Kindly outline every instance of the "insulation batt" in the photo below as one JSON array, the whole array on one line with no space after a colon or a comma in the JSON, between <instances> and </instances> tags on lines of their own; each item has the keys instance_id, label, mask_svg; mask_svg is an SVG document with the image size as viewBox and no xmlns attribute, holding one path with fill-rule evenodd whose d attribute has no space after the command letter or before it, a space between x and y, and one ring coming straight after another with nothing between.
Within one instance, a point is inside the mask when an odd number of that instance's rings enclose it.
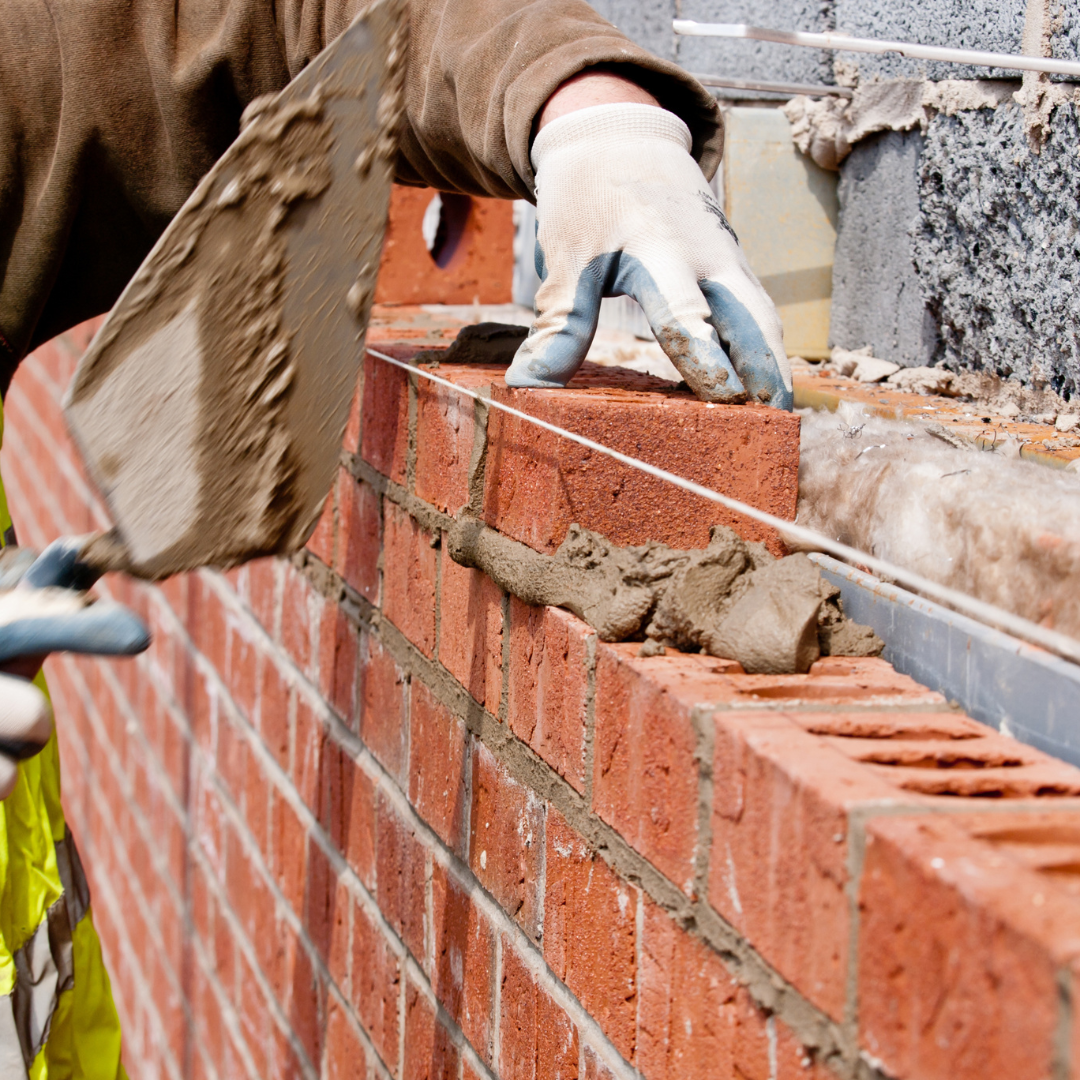
<instances>
[{"instance_id":1,"label":"insulation batt","mask_svg":"<svg viewBox=\"0 0 1080 1080\"><path fill-rule=\"evenodd\" d=\"M799 524L1058 631L1080 638L1080 477L993 452L957 449L926 428L863 416L855 409L844 405L839 413L803 413L798 516Z\"/></svg>"}]
</instances>

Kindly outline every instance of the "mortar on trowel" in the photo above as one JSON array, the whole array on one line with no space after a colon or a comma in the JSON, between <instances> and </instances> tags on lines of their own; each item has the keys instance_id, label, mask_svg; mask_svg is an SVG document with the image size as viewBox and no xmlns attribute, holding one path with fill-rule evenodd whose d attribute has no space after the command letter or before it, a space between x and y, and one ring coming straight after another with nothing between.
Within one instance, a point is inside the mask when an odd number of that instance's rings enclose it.
<instances>
[{"instance_id":1,"label":"mortar on trowel","mask_svg":"<svg viewBox=\"0 0 1080 1080\"><path fill-rule=\"evenodd\" d=\"M121 570L153 581L202 566L229 567L258 556L296 551L312 532L332 481L357 379L386 224L403 91L407 30L406 0L379 0L279 94L251 103L236 141L196 188L119 299L79 366L64 403L67 422L116 525L109 533L89 539L80 558L98 572Z\"/></svg>"}]
</instances>

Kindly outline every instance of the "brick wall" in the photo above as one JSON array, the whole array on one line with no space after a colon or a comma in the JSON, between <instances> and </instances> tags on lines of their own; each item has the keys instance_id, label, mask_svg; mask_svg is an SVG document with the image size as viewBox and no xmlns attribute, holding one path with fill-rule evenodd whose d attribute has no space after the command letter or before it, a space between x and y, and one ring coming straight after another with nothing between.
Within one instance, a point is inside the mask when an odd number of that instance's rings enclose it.
<instances>
[{"instance_id":1,"label":"brick wall","mask_svg":"<svg viewBox=\"0 0 1080 1080\"><path fill-rule=\"evenodd\" d=\"M1080 947L1080 773L978 725L881 661L821 660L808 676L747 676L733 663L693 654L638 658L635 644L607 645L565 611L529 608L449 559L441 539L450 515L469 501L497 527L547 551L573 518L639 541L646 535L702 543L713 511L496 418L389 366L368 362L346 436L339 478L308 550L294 560L260 561L226 574L204 571L153 587L112 579L101 587L140 610L155 631L153 648L137 661L49 660L63 755L65 808L82 851L125 1032L125 1060L133 1078L363 1078L501 1080L822 1080L830 1076L1032 1080L1080 1075L1071 983ZM793 512L798 421L763 410L715 410L644 380L587 374L576 392L508 392L490 369L440 366L438 373L533 410L784 513ZM90 332L85 327L40 350L21 367L7 404L3 470L22 542L36 545L106 523L64 433L57 402ZM377 317L372 337L399 356L449 340L454 328L428 313L400 308Z\"/></svg>"}]
</instances>

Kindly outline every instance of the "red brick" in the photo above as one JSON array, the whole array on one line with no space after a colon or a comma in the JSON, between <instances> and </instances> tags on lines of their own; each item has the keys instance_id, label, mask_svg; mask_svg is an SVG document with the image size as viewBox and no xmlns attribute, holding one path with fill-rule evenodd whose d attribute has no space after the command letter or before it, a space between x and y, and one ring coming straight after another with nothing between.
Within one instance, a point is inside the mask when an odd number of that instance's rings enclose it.
<instances>
[{"instance_id":1,"label":"red brick","mask_svg":"<svg viewBox=\"0 0 1080 1080\"><path fill-rule=\"evenodd\" d=\"M292 696L290 685L271 657L267 655L261 658L259 701L257 725L264 742L274 757L283 768L288 768L290 733L290 703Z\"/></svg>"},{"instance_id":2,"label":"red brick","mask_svg":"<svg viewBox=\"0 0 1080 1080\"><path fill-rule=\"evenodd\" d=\"M293 911L299 914L302 910L306 872L307 836L306 829L289 803L275 791L272 797L272 823L270 868L275 880Z\"/></svg>"},{"instance_id":3,"label":"red brick","mask_svg":"<svg viewBox=\"0 0 1080 1080\"><path fill-rule=\"evenodd\" d=\"M311 535L305 545L307 550L327 566L334 565L338 513L337 504L337 491L332 488L325 501L321 514Z\"/></svg>"},{"instance_id":4,"label":"red brick","mask_svg":"<svg viewBox=\"0 0 1080 1080\"><path fill-rule=\"evenodd\" d=\"M348 584L373 604L378 602L381 513L378 494L366 483L356 479L343 468L339 473L337 492L339 511L338 549L334 566Z\"/></svg>"},{"instance_id":5,"label":"red brick","mask_svg":"<svg viewBox=\"0 0 1080 1080\"><path fill-rule=\"evenodd\" d=\"M584 791L584 757L586 706L588 687L588 639L595 635L586 624L569 613L556 608L532 606L510 597L510 655L508 699L508 720L512 731L579 791Z\"/></svg>"},{"instance_id":6,"label":"red brick","mask_svg":"<svg viewBox=\"0 0 1080 1080\"><path fill-rule=\"evenodd\" d=\"M502 688L503 638L502 592L488 576L477 570L459 566L450 558L444 541L442 548L439 645L439 660L473 697L494 714L498 714Z\"/></svg>"},{"instance_id":7,"label":"red brick","mask_svg":"<svg viewBox=\"0 0 1080 1080\"><path fill-rule=\"evenodd\" d=\"M670 915L649 901L645 901L640 949L637 1066L651 1080L710 1080L714 1077L735 1077L733 1066L734 1038L732 1009L738 986L717 955L674 923Z\"/></svg>"},{"instance_id":8,"label":"red brick","mask_svg":"<svg viewBox=\"0 0 1080 1080\"><path fill-rule=\"evenodd\" d=\"M359 764L348 759L351 766L350 784L343 793L342 806L343 829L336 834L338 843L350 866L367 888L372 889L375 881L376 836L375 786L372 780L363 770Z\"/></svg>"},{"instance_id":9,"label":"red brick","mask_svg":"<svg viewBox=\"0 0 1080 1080\"><path fill-rule=\"evenodd\" d=\"M416 481L416 495L443 511L454 515L469 501L469 467L474 441L474 401L470 398L420 377L417 390ZM491 372L478 371L474 368L442 364L438 370L437 375L469 390L490 386Z\"/></svg>"},{"instance_id":10,"label":"red brick","mask_svg":"<svg viewBox=\"0 0 1080 1080\"><path fill-rule=\"evenodd\" d=\"M425 942L425 888L427 872L427 853L409 826L399 818L387 799L380 793L377 806L377 895L379 908L414 956L421 962L426 955Z\"/></svg>"},{"instance_id":11,"label":"red brick","mask_svg":"<svg viewBox=\"0 0 1080 1080\"><path fill-rule=\"evenodd\" d=\"M593 785L593 806L598 815L618 830L634 846L689 896L693 890L694 860L698 829L698 769L695 757L695 736L690 709L650 677L649 666L618 652L605 643L597 643Z\"/></svg>"},{"instance_id":12,"label":"red brick","mask_svg":"<svg viewBox=\"0 0 1080 1080\"><path fill-rule=\"evenodd\" d=\"M502 967L499 1077L503 1080L577 1080L579 1059L578 1033L571 1020L537 984L515 951L512 941L504 936L502 944Z\"/></svg>"},{"instance_id":13,"label":"red brick","mask_svg":"<svg viewBox=\"0 0 1080 1080\"><path fill-rule=\"evenodd\" d=\"M615 1075L591 1046L587 1045L583 1049L584 1075L583 1080L615 1080Z\"/></svg>"},{"instance_id":14,"label":"red brick","mask_svg":"<svg viewBox=\"0 0 1080 1080\"><path fill-rule=\"evenodd\" d=\"M565 391L507 389L501 379L493 382L493 399L786 519L795 517L799 452L799 417L762 406L709 406L653 377L586 364ZM783 549L774 531L517 418L493 410L489 420L484 512L488 524L542 552L554 552L572 522L599 532L618 544L640 544L656 539L681 548L705 547L712 524L728 524L748 539L766 540L777 553Z\"/></svg>"},{"instance_id":15,"label":"red brick","mask_svg":"<svg viewBox=\"0 0 1080 1080\"><path fill-rule=\"evenodd\" d=\"M383 606L386 617L415 645L427 656L433 656L435 641L435 602L438 553L432 545L432 539L404 510L387 500L385 504L384 542Z\"/></svg>"},{"instance_id":16,"label":"red brick","mask_svg":"<svg viewBox=\"0 0 1080 1080\"><path fill-rule=\"evenodd\" d=\"M227 661L225 669L222 673L233 700L249 719L254 719L257 694L257 666L258 652L253 642L235 622L230 620L227 627Z\"/></svg>"},{"instance_id":17,"label":"red brick","mask_svg":"<svg viewBox=\"0 0 1080 1080\"><path fill-rule=\"evenodd\" d=\"M322 1080L356 1080L367 1075L367 1062L364 1044L353 1028L352 1023L332 996L328 1004L325 1062L322 1073Z\"/></svg>"},{"instance_id":18,"label":"red brick","mask_svg":"<svg viewBox=\"0 0 1080 1080\"><path fill-rule=\"evenodd\" d=\"M464 1034L481 1058L490 1064L491 1020L493 984L494 941L492 931L486 919L469 897L468 892L447 875L444 869L436 864L433 869L432 886L433 949L434 965L431 975L432 988L449 1015L458 1023Z\"/></svg>"},{"instance_id":19,"label":"red brick","mask_svg":"<svg viewBox=\"0 0 1080 1080\"><path fill-rule=\"evenodd\" d=\"M511 301L514 232L512 206L504 199L451 196L464 213L459 238L449 258L440 266L426 250L420 223L435 194L430 188L418 188L394 185L376 290L377 304L505 304ZM454 325L451 319L427 315L426 322L438 326ZM390 313L400 316L400 308L390 307ZM378 323L379 306L374 313Z\"/></svg>"},{"instance_id":20,"label":"red brick","mask_svg":"<svg viewBox=\"0 0 1080 1080\"><path fill-rule=\"evenodd\" d=\"M546 886L544 904L544 957L556 976L564 982L596 1020L625 1059L633 1061L637 1005L636 922L639 891L618 878L611 869L595 855L556 810L549 808L547 817Z\"/></svg>"},{"instance_id":21,"label":"red brick","mask_svg":"<svg viewBox=\"0 0 1080 1080\"><path fill-rule=\"evenodd\" d=\"M313 836L309 837L305 886L304 906L302 916L305 928L312 943L324 960L328 960L331 953L331 945L341 913L337 905L339 889L339 880L326 854Z\"/></svg>"},{"instance_id":22,"label":"red brick","mask_svg":"<svg viewBox=\"0 0 1080 1080\"><path fill-rule=\"evenodd\" d=\"M327 601L323 603L319 634L319 688L324 699L347 724L355 726L357 715L358 651L358 632L353 624L335 603Z\"/></svg>"},{"instance_id":23,"label":"red brick","mask_svg":"<svg viewBox=\"0 0 1080 1080\"><path fill-rule=\"evenodd\" d=\"M463 857L465 853L465 825L468 803L466 782L467 736L464 723L434 698L430 690L417 679L411 683L410 704L410 728L409 799L421 816L450 848Z\"/></svg>"},{"instance_id":24,"label":"red brick","mask_svg":"<svg viewBox=\"0 0 1080 1080\"><path fill-rule=\"evenodd\" d=\"M310 674L314 668L312 643L319 605L310 582L290 564L284 566L284 580L280 637L282 645L301 671Z\"/></svg>"},{"instance_id":25,"label":"red brick","mask_svg":"<svg viewBox=\"0 0 1080 1080\"><path fill-rule=\"evenodd\" d=\"M401 969L397 958L380 928L358 904L353 906L351 977L351 1001L379 1055L391 1071L396 1070L399 1038L399 1008Z\"/></svg>"},{"instance_id":26,"label":"red brick","mask_svg":"<svg viewBox=\"0 0 1080 1080\"><path fill-rule=\"evenodd\" d=\"M458 1052L452 1043L448 1033L437 1020L433 1006L415 984L409 983L406 990L404 1056L401 1080L451 1080L457 1075L460 1064Z\"/></svg>"},{"instance_id":27,"label":"red brick","mask_svg":"<svg viewBox=\"0 0 1080 1080\"><path fill-rule=\"evenodd\" d=\"M360 643L359 698L359 732L361 738L379 761L393 775L401 781L407 764L406 755L407 732L405 695L407 691L404 675L392 657L375 637L368 633L363 633Z\"/></svg>"},{"instance_id":28,"label":"red brick","mask_svg":"<svg viewBox=\"0 0 1080 1080\"><path fill-rule=\"evenodd\" d=\"M474 874L505 910L532 937L538 937L541 916L540 869L543 847L544 808L536 795L513 779L482 743L476 743L473 750L469 861Z\"/></svg>"},{"instance_id":29,"label":"red brick","mask_svg":"<svg viewBox=\"0 0 1080 1080\"><path fill-rule=\"evenodd\" d=\"M1040 874L943 816L915 818L878 818L867 823L865 858L859 890L858 994L860 1043L890 1075L955 1080L986 1077L989 1062L995 1074L1015 1080L1050 1076L1054 1071L1056 1038L1060 1025L1056 977L1062 963L1080 952L1080 912L1076 900Z\"/></svg>"},{"instance_id":30,"label":"red brick","mask_svg":"<svg viewBox=\"0 0 1080 1080\"><path fill-rule=\"evenodd\" d=\"M363 382L362 427L360 442L360 455L377 470L399 483L405 483L409 440L408 423L408 377L403 370L365 354Z\"/></svg>"},{"instance_id":31,"label":"red brick","mask_svg":"<svg viewBox=\"0 0 1080 1080\"><path fill-rule=\"evenodd\" d=\"M350 410L343 438L343 447L346 452L353 453L358 452L361 423L361 413L363 393L363 373L362 369L358 376L356 385L350 406Z\"/></svg>"},{"instance_id":32,"label":"red brick","mask_svg":"<svg viewBox=\"0 0 1080 1080\"><path fill-rule=\"evenodd\" d=\"M848 814L860 804L897 801L897 791L778 713L719 712L715 714L714 791L709 886L709 903L757 947L766 960L815 1004L837 1020L843 1018L849 953L850 921L847 893Z\"/></svg>"},{"instance_id":33,"label":"red brick","mask_svg":"<svg viewBox=\"0 0 1080 1080\"><path fill-rule=\"evenodd\" d=\"M276 558L265 558L249 562L245 568L247 579L247 602L258 621L269 634L274 635L278 628L278 609L279 591L282 586L284 562ZM207 657L221 670L221 663L213 654ZM190 629L194 624L194 619L189 618L188 623ZM224 652L220 654L223 660Z\"/></svg>"},{"instance_id":34,"label":"red brick","mask_svg":"<svg viewBox=\"0 0 1080 1080\"><path fill-rule=\"evenodd\" d=\"M318 804L321 788L320 772L322 747L326 737L324 724L303 695L298 695L295 714L294 743L290 775L300 798L314 812L318 813Z\"/></svg>"},{"instance_id":35,"label":"red brick","mask_svg":"<svg viewBox=\"0 0 1080 1080\"><path fill-rule=\"evenodd\" d=\"M297 942L291 950L287 990L282 1001L292 1033L299 1039L309 1061L316 1062L321 1060L324 1032L320 1017L325 1007L326 989L320 977L316 975L310 954Z\"/></svg>"}]
</instances>

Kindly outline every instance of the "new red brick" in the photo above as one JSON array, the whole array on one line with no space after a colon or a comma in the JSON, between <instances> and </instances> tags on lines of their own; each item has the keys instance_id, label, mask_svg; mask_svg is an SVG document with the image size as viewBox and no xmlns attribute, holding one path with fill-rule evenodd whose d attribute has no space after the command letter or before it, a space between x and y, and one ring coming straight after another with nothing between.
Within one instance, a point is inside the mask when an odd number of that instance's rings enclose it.
<instances>
[{"instance_id":1,"label":"new red brick","mask_svg":"<svg viewBox=\"0 0 1080 1080\"><path fill-rule=\"evenodd\" d=\"M847 893L848 813L861 804L896 802L900 793L778 713L717 712L714 717L713 800L709 903L756 946L765 959L814 1003L838 1021L844 1014L851 923Z\"/></svg>"},{"instance_id":2,"label":"new red brick","mask_svg":"<svg viewBox=\"0 0 1080 1080\"><path fill-rule=\"evenodd\" d=\"M695 757L696 739L689 707L649 677L653 666L601 642L597 645L593 787L594 810L688 895L693 891L694 858L698 829L698 769Z\"/></svg>"},{"instance_id":3,"label":"new red brick","mask_svg":"<svg viewBox=\"0 0 1080 1080\"><path fill-rule=\"evenodd\" d=\"M257 726L265 744L282 768L288 768L290 735L290 706L292 691L288 681L269 655L264 655L260 663Z\"/></svg>"},{"instance_id":4,"label":"new red brick","mask_svg":"<svg viewBox=\"0 0 1080 1080\"><path fill-rule=\"evenodd\" d=\"M399 1010L401 967L382 930L361 906L354 904L352 916L351 1001L381 1059L392 1072L397 1064L399 1038Z\"/></svg>"},{"instance_id":5,"label":"new red brick","mask_svg":"<svg viewBox=\"0 0 1080 1080\"><path fill-rule=\"evenodd\" d=\"M411 683L410 704L410 728L409 799L421 816L450 848L464 858L465 851L468 794L466 785L467 737L464 723L434 698L430 690L417 679Z\"/></svg>"},{"instance_id":6,"label":"new red brick","mask_svg":"<svg viewBox=\"0 0 1080 1080\"><path fill-rule=\"evenodd\" d=\"M675 924L671 916L651 902L645 901L640 949L637 1066L651 1080L706 1080L733 1075L734 1033L732 1010L738 986L717 955Z\"/></svg>"},{"instance_id":7,"label":"new red brick","mask_svg":"<svg viewBox=\"0 0 1080 1080\"><path fill-rule=\"evenodd\" d=\"M365 354L363 383L362 426L360 441L360 455L376 469L398 483L405 483L408 452L408 376L401 369Z\"/></svg>"},{"instance_id":8,"label":"new red brick","mask_svg":"<svg viewBox=\"0 0 1080 1080\"><path fill-rule=\"evenodd\" d=\"M417 424L416 495L443 511L454 514L469 501L469 468L474 442L474 400L422 377L417 380ZM439 366L437 374L465 388L476 389L490 385L492 372L445 364Z\"/></svg>"},{"instance_id":9,"label":"new red brick","mask_svg":"<svg viewBox=\"0 0 1080 1080\"><path fill-rule=\"evenodd\" d=\"M528 605L511 596L510 603L510 655L508 701L508 720L512 731L580 792L584 790L584 761L586 705L588 686L588 643L594 632L585 623L561 609Z\"/></svg>"},{"instance_id":10,"label":"new red brick","mask_svg":"<svg viewBox=\"0 0 1080 1080\"><path fill-rule=\"evenodd\" d=\"M307 550L327 566L333 565L337 530L337 492L332 488L324 504L322 512L314 530L305 545Z\"/></svg>"},{"instance_id":11,"label":"new red brick","mask_svg":"<svg viewBox=\"0 0 1080 1080\"><path fill-rule=\"evenodd\" d=\"M337 490L338 512L338 543L334 566L348 584L372 603L378 603L380 539L381 516L378 493L366 483L356 479L342 468L339 472Z\"/></svg>"},{"instance_id":12,"label":"new red brick","mask_svg":"<svg viewBox=\"0 0 1080 1080\"><path fill-rule=\"evenodd\" d=\"M426 955L425 942L425 887L427 872L427 853L412 830L397 814L384 795L379 794L377 806L377 896L379 908L415 957L421 962Z\"/></svg>"},{"instance_id":13,"label":"new red brick","mask_svg":"<svg viewBox=\"0 0 1080 1080\"><path fill-rule=\"evenodd\" d=\"M357 721L357 695L359 651L358 631L341 609L333 602L325 601L322 606L319 634L319 689L324 699L344 722L355 729Z\"/></svg>"},{"instance_id":14,"label":"new red brick","mask_svg":"<svg viewBox=\"0 0 1080 1080\"><path fill-rule=\"evenodd\" d=\"M459 566L449 557L444 540L442 547L440 606L439 660L473 697L494 714L498 714L502 689L503 639L502 592L487 575L475 569Z\"/></svg>"},{"instance_id":15,"label":"new red brick","mask_svg":"<svg viewBox=\"0 0 1080 1080\"><path fill-rule=\"evenodd\" d=\"M284 577L280 639L282 644L301 671L310 674L313 669L313 655L312 644L320 605L309 581L290 564L286 564L283 569Z\"/></svg>"},{"instance_id":16,"label":"new red brick","mask_svg":"<svg viewBox=\"0 0 1080 1080\"><path fill-rule=\"evenodd\" d=\"M546 885L544 904L544 957L556 976L568 986L626 1059L633 1061L637 1007L636 924L639 890L619 879L553 808L547 814Z\"/></svg>"},{"instance_id":17,"label":"new red brick","mask_svg":"<svg viewBox=\"0 0 1080 1080\"><path fill-rule=\"evenodd\" d=\"M938 1080L970 1080L986 1077L989 1062L995 1074L1015 1080L1033 1080L1054 1074L1060 1022L1057 978L1063 963L1080 954L1080 905L1050 880L941 815L914 818L879 818L868 822L865 857L859 891L858 994L860 1042L888 1074Z\"/></svg>"},{"instance_id":18,"label":"new red brick","mask_svg":"<svg viewBox=\"0 0 1080 1080\"><path fill-rule=\"evenodd\" d=\"M507 389L500 379L493 382L492 399L787 519L795 516L799 452L799 417L762 406L709 406L653 377L586 364L565 391ZM777 533L727 510L517 418L493 410L489 420L484 512L488 524L542 552L554 552L574 521L623 545L659 540L680 548L705 547L711 524L727 524L749 539L765 540L777 551L782 550Z\"/></svg>"},{"instance_id":19,"label":"new red brick","mask_svg":"<svg viewBox=\"0 0 1080 1080\"><path fill-rule=\"evenodd\" d=\"M490 1063L491 1021L493 992L494 939L490 925L463 887L453 880L441 866L434 865L432 877L432 905L434 968L431 973L432 988L442 1004L482 1059Z\"/></svg>"},{"instance_id":20,"label":"new red brick","mask_svg":"<svg viewBox=\"0 0 1080 1080\"><path fill-rule=\"evenodd\" d=\"M385 504L384 541L383 607L386 617L415 645L428 657L434 653L436 616L435 604L438 551L432 546L433 537L422 529L404 510L387 500Z\"/></svg>"},{"instance_id":21,"label":"new red brick","mask_svg":"<svg viewBox=\"0 0 1080 1080\"><path fill-rule=\"evenodd\" d=\"M375 756L392 775L401 779L406 765L406 689L405 677L390 654L375 637L366 633L361 635L360 648L359 694L359 735Z\"/></svg>"},{"instance_id":22,"label":"new red brick","mask_svg":"<svg viewBox=\"0 0 1080 1080\"><path fill-rule=\"evenodd\" d=\"M579 1074L579 1047L577 1029L566 1014L537 983L517 954L512 940L504 935L502 943L502 965L499 1080L576 1080Z\"/></svg>"},{"instance_id":23,"label":"new red brick","mask_svg":"<svg viewBox=\"0 0 1080 1080\"><path fill-rule=\"evenodd\" d=\"M323 1080L352 1080L367 1075L366 1053L363 1042L354 1029L350 1020L332 996L328 1005L325 1063L322 1074Z\"/></svg>"},{"instance_id":24,"label":"new red brick","mask_svg":"<svg viewBox=\"0 0 1080 1080\"><path fill-rule=\"evenodd\" d=\"M454 1046L448 1033L438 1021L433 1006L415 984L409 983L406 988L404 1056L402 1071L402 1080L450 1080L455 1077L460 1066L458 1051Z\"/></svg>"},{"instance_id":25,"label":"new red brick","mask_svg":"<svg viewBox=\"0 0 1080 1080\"><path fill-rule=\"evenodd\" d=\"M513 779L482 743L476 743L473 750L469 861L472 871L509 915L517 921L530 936L537 937L540 925L540 867L543 850L544 806L534 793Z\"/></svg>"}]
</instances>

